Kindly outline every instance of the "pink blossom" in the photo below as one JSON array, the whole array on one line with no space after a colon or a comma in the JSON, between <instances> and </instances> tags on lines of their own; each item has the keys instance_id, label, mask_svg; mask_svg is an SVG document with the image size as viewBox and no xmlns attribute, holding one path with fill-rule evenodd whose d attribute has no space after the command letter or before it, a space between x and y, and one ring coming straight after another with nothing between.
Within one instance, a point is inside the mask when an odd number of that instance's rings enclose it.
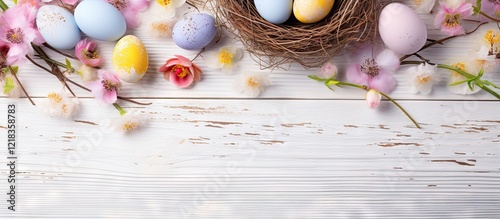
<instances>
[{"instance_id":1,"label":"pink blossom","mask_svg":"<svg viewBox=\"0 0 500 219\"><path fill-rule=\"evenodd\" d=\"M32 42L38 45L44 42L43 38L35 26L36 8L27 4L16 5L8 9L4 14L0 14L0 41L7 43L10 49L7 55L6 64L10 65L15 63L24 61L26 55L32 51L31 42Z\"/></svg>"},{"instance_id":2,"label":"pink blossom","mask_svg":"<svg viewBox=\"0 0 500 219\"><path fill-rule=\"evenodd\" d=\"M66 5L72 6L76 6L76 4L77 4L79 0L61 0L62 3ZM59 0L41 0L45 3L53 3L51 2L59 3ZM35 0L26 0L29 1L37 1Z\"/></svg>"},{"instance_id":3,"label":"pink blossom","mask_svg":"<svg viewBox=\"0 0 500 219\"><path fill-rule=\"evenodd\" d=\"M382 96L381 95L377 90L371 89L367 92L366 97L366 99L368 106L370 109L374 109L378 107L380 104Z\"/></svg>"},{"instance_id":4,"label":"pink blossom","mask_svg":"<svg viewBox=\"0 0 500 219\"><path fill-rule=\"evenodd\" d=\"M98 70L98 75L99 79L98 80L87 83L88 88L92 91L92 93L98 101L110 104L114 103L117 99L118 91L121 87L121 82L116 74L100 69L102 70Z\"/></svg>"},{"instance_id":5,"label":"pink blossom","mask_svg":"<svg viewBox=\"0 0 500 219\"><path fill-rule=\"evenodd\" d=\"M137 18L137 14L142 11L146 10L149 6L150 0L104 0L109 3L119 10L122 14L124 17L127 24L127 27L133 29L138 27L140 22Z\"/></svg>"},{"instance_id":6,"label":"pink blossom","mask_svg":"<svg viewBox=\"0 0 500 219\"><path fill-rule=\"evenodd\" d=\"M19 0L18 3L18 4L22 5L23 4L27 4L38 9L39 8L42 6L43 6L43 4L42 0Z\"/></svg>"},{"instance_id":7,"label":"pink blossom","mask_svg":"<svg viewBox=\"0 0 500 219\"><path fill-rule=\"evenodd\" d=\"M473 9L472 4L462 1L455 3L457 1L452 1L451 3L447 1L440 1L440 9L435 19L434 26L437 28L441 28L441 31L448 33L451 36L457 35L461 35L465 33L465 31L461 23L462 20L470 17L473 13Z\"/></svg>"},{"instance_id":8,"label":"pink blossom","mask_svg":"<svg viewBox=\"0 0 500 219\"><path fill-rule=\"evenodd\" d=\"M500 18L500 15L498 14L500 11L500 3L499 1L485 0L481 0L481 11L487 15L494 18ZM483 15L478 15L479 21L484 22L490 21L491 20ZM475 0L474 2L474 6L477 6Z\"/></svg>"},{"instance_id":9,"label":"pink blossom","mask_svg":"<svg viewBox=\"0 0 500 219\"><path fill-rule=\"evenodd\" d=\"M95 67L99 66L102 62L102 58L98 55L98 50L95 48L97 47L95 42L91 40L87 41L87 37L79 42L78 43L75 48L75 54L82 63L88 66Z\"/></svg>"},{"instance_id":10,"label":"pink blossom","mask_svg":"<svg viewBox=\"0 0 500 219\"><path fill-rule=\"evenodd\" d=\"M372 44L365 44L364 46L350 56L352 63L347 69L346 76L348 81L367 86L368 88L375 89L385 93L389 93L396 87L396 81L392 74L399 68L400 64L399 59L395 53L391 50L385 49L378 53Z\"/></svg>"},{"instance_id":11,"label":"pink blossom","mask_svg":"<svg viewBox=\"0 0 500 219\"><path fill-rule=\"evenodd\" d=\"M201 77L202 71L196 64L194 64L188 59L183 56L175 54L176 58L172 58L166 61L166 63L159 68L159 72L163 72L165 79L169 80L173 83L180 88L185 88L189 86L194 82L199 81Z\"/></svg>"},{"instance_id":12,"label":"pink blossom","mask_svg":"<svg viewBox=\"0 0 500 219\"><path fill-rule=\"evenodd\" d=\"M334 78L337 74L338 73L338 69L333 63L329 62L328 62L324 64L323 65L320 70L319 75L326 79Z\"/></svg>"}]
</instances>

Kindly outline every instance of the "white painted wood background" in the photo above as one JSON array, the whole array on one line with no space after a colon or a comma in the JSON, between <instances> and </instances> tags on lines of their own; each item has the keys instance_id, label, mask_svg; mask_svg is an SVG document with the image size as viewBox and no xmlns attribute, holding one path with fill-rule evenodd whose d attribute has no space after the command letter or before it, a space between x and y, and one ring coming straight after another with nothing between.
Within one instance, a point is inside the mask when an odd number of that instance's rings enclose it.
<instances>
[{"instance_id":1,"label":"white painted wood background","mask_svg":"<svg viewBox=\"0 0 500 219\"><path fill-rule=\"evenodd\" d=\"M332 92L305 76L318 70L292 66L288 71L276 69L270 74L274 84L259 99L248 99L232 91L232 83L237 74L247 71L262 71L247 53L235 74L229 75L207 69L200 58L197 62L205 72L200 83L191 89L181 90L164 80L156 70L161 63L176 54L194 57L195 53L178 49L171 40L151 38L141 32L136 32L148 49L151 62L149 72L139 84L125 84L122 94L154 104L144 107L121 102L128 109L135 109L149 115L146 127L128 135L112 132L108 122L119 115L112 106L102 106L95 103L90 94L75 88L83 106L80 115L70 121L47 116L23 98L15 100L1 97L0 115L5 115L8 103L16 103L18 110L18 176L16 213L8 212L6 202L2 200L0 218L418 218L500 218L500 103L483 92L470 96L450 94L446 87L447 72L441 71L441 82L430 96L410 95L404 67L397 72L398 87L392 94L423 126L417 130L396 107L386 102L377 110L369 110L365 105L363 92L347 88ZM477 34L456 39L421 53L436 62L452 60L459 54L467 55L487 29L497 27L493 24L481 28ZM57 79L30 65L21 66L20 78L37 103L48 93L63 89ZM0 192L7 193L6 140L2 140ZM110 68L110 60L113 43L99 42L99 48L106 58L106 68ZM442 38L441 34L432 28L432 16L424 16L430 30L430 39ZM4 116L0 121L0 136L6 136L6 120ZM343 57L334 60L343 71L345 64ZM500 83L500 74L490 75L494 82Z\"/></svg>"}]
</instances>

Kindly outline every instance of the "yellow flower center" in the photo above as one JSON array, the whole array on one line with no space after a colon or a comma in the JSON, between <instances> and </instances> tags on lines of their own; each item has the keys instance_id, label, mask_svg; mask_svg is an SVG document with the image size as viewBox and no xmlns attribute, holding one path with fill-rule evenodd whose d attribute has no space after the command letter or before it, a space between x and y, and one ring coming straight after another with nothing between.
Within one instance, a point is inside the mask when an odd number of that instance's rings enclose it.
<instances>
[{"instance_id":1,"label":"yellow flower center","mask_svg":"<svg viewBox=\"0 0 500 219\"><path fill-rule=\"evenodd\" d=\"M420 84L424 84L430 81L431 80L431 76L429 75L419 75L417 78L418 83Z\"/></svg>"},{"instance_id":2,"label":"yellow flower center","mask_svg":"<svg viewBox=\"0 0 500 219\"><path fill-rule=\"evenodd\" d=\"M252 77L248 77L250 78L247 78L246 83L247 86L249 87L256 88L260 86L260 83Z\"/></svg>"},{"instance_id":3,"label":"yellow flower center","mask_svg":"<svg viewBox=\"0 0 500 219\"><path fill-rule=\"evenodd\" d=\"M140 125L136 122L128 122L122 125L122 130L125 131L129 131L134 129L138 127Z\"/></svg>"},{"instance_id":4,"label":"yellow flower center","mask_svg":"<svg viewBox=\"0 0 500 219\"><path fill-rule=\"evenodd\" d=\"M68 114L68 108L67 104L63 104L62 107L62 111L66 114Z\"/></svg>"},{"instance_id":5,"label":"yellow flower center","mask_svg":"<svg viewBox=\"0 0 500 219\"><path fill-rule=\"evenodd\" d=\"M414 4L417 6L420 6L422 4L422 0L414 0Z\"/></svg>"},{"instance_id":6,"label":"yellow flower center","mask_svg":"<svg viewBox=\"0 0 500 219\"><path fill-rule=\"evenodd\" d=\"M452 28L460 25L460 14L446 14L444 24L446 26Z\"/></svg>"},{"instance_id":7,"label":"yellow flower center","mask_svg":"<svg viewBox=\"0 0 500 219\"><path fill-rule=\"evenodd\" d=\"M55 102L56 103L58 103L62 101L62 99L61 95L53 92L52 92L48 94L48 99L49 99Z\"/></svg>"},{"instance_id":8,"label":"yellow flower center","mask_svg":"<svg viewBox=\"0 0 500 219\"><path fill-rule=\"evenodd\" d=\"M176 74L179 78L183 78L187 76L189 73L189 69L185 67L180 65L176 65L172 70L172 72Z\"/></svg>"},{"instance_id":9,"label":"yellow flower center","mask_svg":"<svg viewBox=\"0 0 500 219\"><path fill-rule=\"evenodd\" d=\"M483 67L487 64L487 60L481 59L476 59L477 66L478 65Z\"/></svg>"},{"instance_id":10,"label":"yellow flower center","mask_svg":"<svg viewBox=\"0 0 500 219\"><path fill-rule=\"evenodd\" d=\"M466 70L466 66L465 63L461 62L457 63L456 63L451 66L453 67L460 70L464 71ZM456 77L463 76L457 72L453 71L454 77Z\"/></svg>"},{"instance_id":11,"label":"yellow flower center","mask_svg":"<svg viewBox=\"0 0 500 219\"><path fill-rule=\"evenodd\" d=\"M226 49L222 49L222 50L219 55L219 62L224 64L227 65L232 63L232 60L234 56L234 54L230 52Z\"/></svg>"},{"instance_id":12,"label":"yellow flower center","mask_svg":"<svg viewBox=\"0 0 500 219\"><path fill-rule=\"evenodd\" d=\"M484 37L488 42L491 46L492 45L496 43L500 42L500 35L497 33L493 31L495 30L488 30L485 35Z\"/></svg>"},{"instance_id":13,"label":"yellow flower center","mask_svg":"<svg viewBox=\"0 0 500 219\"><path fill-rule=\"evenodd\" d=\"M162 6L169 6L171 4L171 0L157 0L158 3Z\"/></svg>"},{"instance_id":14,"label":"yellow flower center","mask_svg":"<svg viewBox=\"0 0 500 219\"><path fill-rule=\"evenodd\" d=\"M153 22L151 25L152 29L161 33L164 34L168 33L170 30L169 26L167 24L163 23L157 23Z\"/></svg>"}]
</instances>

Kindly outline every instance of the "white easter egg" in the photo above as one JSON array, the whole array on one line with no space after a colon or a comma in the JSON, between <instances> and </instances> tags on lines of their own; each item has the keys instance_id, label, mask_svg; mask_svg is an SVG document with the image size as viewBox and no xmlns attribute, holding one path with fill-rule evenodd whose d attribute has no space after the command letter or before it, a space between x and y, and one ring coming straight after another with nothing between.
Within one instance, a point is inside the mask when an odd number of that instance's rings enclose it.
<instances>
[{"instance_id":1,"label":"white easter egg","mask_svg":"<svg viewBox=\"0 0 500 219\"><path fill-rule=\"evenodd\" d=\"M271 1L267 0L253 0L256 7L257 11L265 20L275 24L280 24L286 22L289 18L292 12L293 4L293 0L275 0Z\"/></svg>"},{"instance_id":2,"label":"white easter egg","mask_svg":"<svg viewBox=\"0 0 500 219\"><path fill-rule=\"evenodd\" d=\"M52 5L46 5L39 8L36 17L37 28L44 39L45 39L46 43L57 49L65 50L74 48L81 39L81 34L73 16L70 12L63 8L58 6Z\"/></svg>"},{"instance_id":3,"label":"white easter egg","mask_svg":"<svg viewBox=\"0 0 500 219\"><path fill-rule=\"evenodd\" d=\"M383 41L388 48L402 55L412 54L420 50L425 44L427 40L427 29L425 24L421 17L412 9L400 3L390 3L382 10L379 21L379 32Z\"/></svg>"}]
</instances>

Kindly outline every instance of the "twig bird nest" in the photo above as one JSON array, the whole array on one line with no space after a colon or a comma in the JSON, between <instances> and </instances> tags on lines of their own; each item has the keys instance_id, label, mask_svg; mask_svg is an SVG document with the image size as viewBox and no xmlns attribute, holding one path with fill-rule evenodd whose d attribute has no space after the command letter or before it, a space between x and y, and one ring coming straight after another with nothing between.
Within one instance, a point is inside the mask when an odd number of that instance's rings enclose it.
<instances>
[{"instance_id":1,"label":"twig bird nest","mask_svg":"<svg viewBox=\"0 0 500 219\"><path fill-rule=\"evenodd\" d=\"M382 6L379 0L336 0L333 9L327 17L319 22L311 24L303 24L296 20L293 15L286 23L278 25L270 23L262 18L257 11L253 0L191 0L195 5L205 6L215 14L217 21L231 33L235 34L251 54L260 62L261 66L273 68L289 63L296 62L307 68L320 66L334 57L343 53L355 42L362 42L372 40L376 37L378 16Z\"/></svg>"}]
</instances>

